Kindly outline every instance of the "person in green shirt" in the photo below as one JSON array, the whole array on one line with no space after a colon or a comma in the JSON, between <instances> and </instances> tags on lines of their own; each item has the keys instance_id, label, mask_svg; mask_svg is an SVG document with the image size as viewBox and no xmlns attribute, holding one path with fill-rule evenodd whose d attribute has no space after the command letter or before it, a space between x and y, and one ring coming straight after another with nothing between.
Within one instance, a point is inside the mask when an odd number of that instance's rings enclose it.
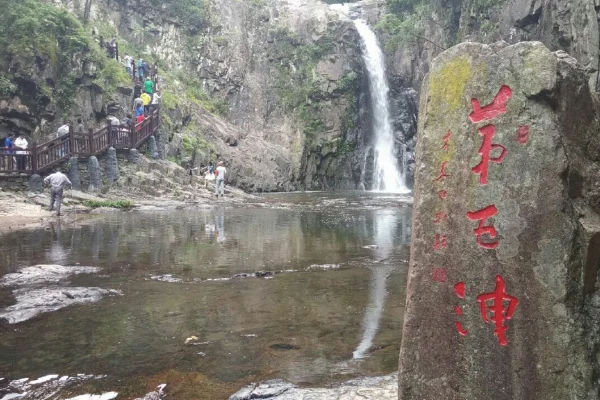
<instances>
[{"instance_id":1,"label":"person in green shirt","mask_svg":"<svg viewBox=\"0 0 600 400\"><path fill-rule=\"evenodd\" d=\"M154 84L152 80L151 80L149 76L145 82L144 81L144 86L146 93L147 93L151 96L153 93Z\"/></svg>"}]
</instances>

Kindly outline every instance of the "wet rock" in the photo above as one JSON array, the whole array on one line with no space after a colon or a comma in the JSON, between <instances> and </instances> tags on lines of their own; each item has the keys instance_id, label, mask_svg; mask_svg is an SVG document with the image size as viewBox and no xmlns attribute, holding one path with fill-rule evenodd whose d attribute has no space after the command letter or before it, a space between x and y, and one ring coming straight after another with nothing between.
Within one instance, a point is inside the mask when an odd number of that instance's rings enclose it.
<instances>
[{"instance_id":1,"label":"wet rock","mask_svg":"<svg viewBox=\"0 0 600 400\"><path fill-rule=\"evenodd\" d=\"M277 343L269 346L271 349L278 350L285 350L283 351L290 350L299 350L300 348L301 347L291 344L281 343Z\"/></svg>"},{"instance_id":2,"label":"wet rock","mask_svg":"<svg viewBox=\"0 0 600 400\"><path fill-rule=\"evenodd\" d=\"M600 227L592 227L587 235L582 216L598 218L598 180L599 119L597 107L588 87L586 73L573 58L560 51L554 53L538 42L524 42L511 46L464 43L447 50L434 60L421 92L410 271L400 361L400 400L440 398L450 400L492 398L496 400L598 398L599 338L583 328L599 325L589 312L588 296L594 293L598 270ZM581 278L582 266L593 260L588 279Z\"/></svg>"},{"instance_id":3,"label":"wet rock","mask_svg":"<svg viewBox=\"0 0 600 400\"><path fill-rule=\"evenodd\" d=\"M41 313L50 312L55 311L76 304L83 304L97 302L106 296L119 295L123 293L117 290L96 288L74 287L67 288L70 296L64 295L65 287L56 286L38 289L32 288L25 288L13 290L13 294L16 300L16 304L10 306L0 311L0 320L4 320L10 324L16 324L30 319Z\"/></svg>"},{"instance_id":4,"label":"wet rock","mask_svg":"<svg viewBox=\"0 0 600 400\"><path fill-rule=\"evenodd\" d=\"M67 175L72 184L72 188L76 190L81 190L81 183L79 167L79 161L77 157L71 157L68 162L68 171Z\"/></svg>"},{"instance_id":5,"label":"wet rock","mask_svg":"<svg viewBox=\"0 0 600 400\"><path fill-rule=\"evenodd\" d=\"M118 163L116 154L116 150L111 146L106 153L106 176L108 184L111 185L117 182L120 176L119 171Z\"/></svg>"},{"instance_id":6,"label":"wet rock","mask_svg":"<svg viewBox=\"0 0 600 400\"><path fill-rule=\"evenodd\" d=\"M230 400L247 400L254 399L277 400L301 400L305 399L332 400L347 400L351 399L372 400L396 400L398 396L398 391L396 373L381 377L377 377L361 378L346 382L338 387L330 388L297 388L293 384L280 380L273 380L258 384L253 384L237 392L228 399Z\"/></svg>"},{"instance_id":7,"label":"wet rock","mask_svg":"<svg viewBox=\"0 0 600 400\"><path fill-rule=\"evenodd\" d=\"M33 174L29 179L29 191L33 193L43 193L44 189L44 187L43 180L41 176L37 174Z\"/></svg>"},{"instance_id":8,"label":"wet rock","mask_svg":"<svg viewBox=\"0 0 600 400\"><path fill-rule=\"evenodd\" d=\"M164 398L166 394L165 391L167 384L162 384L157 387L155 391L147 394L145 396L141 398L137 398L136 400L160 400Z\"/></svg>"},{"instance_id":9,"label":"wet rock","mask_svg":"<svg viewBox=\"0 0 600 400\"><path fill-rule=\"evenodd\" d=\"M107 393L97 394L86 394L80 395L66 399L67 400L110 400L114 399L118 397L118 393L116 392L105 392Z\"/></svg>"},{"instance_id":10,"label":"wet rock","mask_svg":"<svg viewBox=\"0 0 600 400\"><path fill-rule=\"evenodd\" d=\"M64 391L87 382L104 378L104 375L91 375L79 374L76 376L69 376L49 375L33 380L26 378L15 380L9 382L5 378L0 379L0 394L2 400L13 399L50 399L65 398L59 395Z\"/></svg>"},{"instance_id":11,"label":"wet rock","mask_svg":"<svg viewBox=\"0 0 600 400\"><path fill-rule=\"evenodd\" d=\"M148 142L148 152L151 158L154 159L158 159L159 156L155 138L154 135L149 137Z\"/></svg>"},{"instance_id":12,"label":"wet rock","mask_svg":"<svg viewBox=\"0 0 600 400\"><path fill-rule=\"evenodd\" d=\"M95 267L79 266L44 265L36 265L20 269L17 273L11 273L3 276L0 280L0 287L14 286L35 285L43 283L56 283L67 278L72 275L95 273L99 272L100 268Z\"/></svg>"},{"instance_id":13,"label":"wet rock","mask_svg":"<svg viewBox=\"0 0 600 400\"><path fill-rule=\"evenodd\" d=\"M90 182L89 191L92 192L101 190L103 185L101 172L99 164L97 159L95 156L91 156L88 160L88 170L90 178Z\"/></svg>"},{"instance_id":14,"label":"wet rock","mask_svg":"<svg viewBox=\"0 0 600 400\"><path fill-rule=\"evenodd\" d=\"M130 149L129 151L128 158L128 162L132 164L138 164L140 159L140 155L137 149Z\"/></svg>"}]
</instances>

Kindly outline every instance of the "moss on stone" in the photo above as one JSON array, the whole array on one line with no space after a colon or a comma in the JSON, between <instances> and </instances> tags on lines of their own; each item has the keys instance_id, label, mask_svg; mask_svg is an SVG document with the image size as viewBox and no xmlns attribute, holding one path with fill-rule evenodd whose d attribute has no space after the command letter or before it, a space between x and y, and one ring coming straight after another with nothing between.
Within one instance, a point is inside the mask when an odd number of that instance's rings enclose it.
<instances>
[{"instance_id":1,"label":"moss on stone","mask_svg":"<svg viewBox=\"0 0 600 400\"><path fill-rule=\"evenodd\" d=\"M430 95L433 108L431 114L450 112L455 112L459 110L463 102L468 82L470 81L472 75L471 64L469 60L465 57L460 57L451 60L443 65L441 69L432 71L429 81L430 87Z\"/></svg>"}]
</instances>

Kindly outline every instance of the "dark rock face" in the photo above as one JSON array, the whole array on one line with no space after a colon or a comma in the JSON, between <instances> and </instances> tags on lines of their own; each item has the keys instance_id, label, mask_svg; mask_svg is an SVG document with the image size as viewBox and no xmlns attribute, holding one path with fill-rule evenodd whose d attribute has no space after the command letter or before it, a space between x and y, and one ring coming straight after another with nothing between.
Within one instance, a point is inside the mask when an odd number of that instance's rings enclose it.
<instances>
[{"instance_id":1,"label":"dark rock face","mask_svg":"<svg viewBox=\"0 0 600 400\"><path fill-rule=\"evenodd\" d=\"M419 115L413 230L406 312L400 361L400 399L428 399L463 400L480 399L513 400L598 399L598 335L600 235L597 177L600 170L599 118L582 68L564 52L552 53L538 41L507 46L504 42L493 46L466 42L448 50L435 59L422 88Z\"/></svg>"},{"instance_id":2,"label":"dark rock face","mask_svg":"<svg viewBox=\"0 0 600 400\"><path fill-rule=\"evenodd\" d=\"M109 185L114 184L119 178L119 171L117 158L116 154L116 150L111 146L106 153L106 173L107 181Z\"/></svg>"},{"instance_id":3,"label":"dark rock face","mask_svg":"<svg viewBox=\"0 0 600 400\"><path fill-rule=\"evenodd\" d=\"M43 181L40 175L36 174L33 174L29 179L29 191L33 193L43 193L44 189Z\"/></svg>"},{"instance_id":4,"label":"dark rock face","mask_svg":"<svg viewBox=\"0 0 600 400\"><path fill-rule=\"evenodd\" d=\"M100 167L97 159L95 156L91 156L88 161L88 170L90 178L90 186L89 190L92 191L101 190L103 185Z\"/></svg>"},{"instance_id":5,"label":"dark rock face","mask_svg":"<svg viewBox=\"0 0 600 400\"><path fill-rule=\"evenodd\" d=\"M156 140L154 136L150 136L148 140L148 150L150 157L154 159L158 159L159 155L157 147Z\"/></svg>"},{"instance_id":6,"label":"dark rock face","mask_svg":"<svg viewBox=\"0 0 600 400\"><path fill-rule=\"evenodd\" d=\"M70 157L68 164L68 177L72 184L72 188L76 190L81 190L81 183L79 167L79 161L77 157Z\"/></svg>"},{"instance_id":7,"label":"dark rock face","mask_svg":"<svg viewBox=\"0 0 600 400\"><path fill-rule=\"evenodd\" d=\"M162 129L158 129L155 134L157 151L158 155L158 159L164 159L166 158L165 145L165 139L164 134Z\"/></svg>"}]
</instances>

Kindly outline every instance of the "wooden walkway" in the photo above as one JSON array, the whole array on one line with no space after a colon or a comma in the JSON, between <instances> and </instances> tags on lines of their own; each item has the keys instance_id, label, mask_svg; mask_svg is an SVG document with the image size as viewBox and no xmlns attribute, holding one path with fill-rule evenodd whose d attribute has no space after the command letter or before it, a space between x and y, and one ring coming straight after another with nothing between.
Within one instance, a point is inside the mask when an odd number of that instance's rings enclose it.
<instances>
[{"instance_id":1,"label":"wooden walkway","mask_svg":"<svg viewBox=\"0 0 600 400\"><path fill-rule=\"evenodd\" d=\"M0 146L0 178L13 176L18 173L31 175L43 172L53 168L73 157L85 158L105 152L108 148L113 147L118 150L136 148L143 144L146 140L158 130L160 109L155 109L148 118L134 127L124 125L114 126L108 125L95 132L91 130L86 134L76 134L70 126L69 133L41 144L31 143L26 151L16 149L12 150Z\"/></svg>"}]
</instances>

